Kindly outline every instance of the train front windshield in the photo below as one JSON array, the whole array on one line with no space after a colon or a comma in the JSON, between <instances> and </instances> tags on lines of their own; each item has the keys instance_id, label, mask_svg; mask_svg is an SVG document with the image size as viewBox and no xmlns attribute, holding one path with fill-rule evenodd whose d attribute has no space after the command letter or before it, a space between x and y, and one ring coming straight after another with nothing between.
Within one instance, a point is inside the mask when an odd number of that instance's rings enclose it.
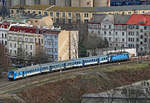
<instances>
[{"instance_id":1,"label":"train front windshield","mask_svg":"<svg viewBox=\"0 0 150 103\"><path fill-rule=\"evenodd\" d=\"M14 72L12 71L11 70L8 74L8 78L13 78Z\"/></svg>"}]
</instances>

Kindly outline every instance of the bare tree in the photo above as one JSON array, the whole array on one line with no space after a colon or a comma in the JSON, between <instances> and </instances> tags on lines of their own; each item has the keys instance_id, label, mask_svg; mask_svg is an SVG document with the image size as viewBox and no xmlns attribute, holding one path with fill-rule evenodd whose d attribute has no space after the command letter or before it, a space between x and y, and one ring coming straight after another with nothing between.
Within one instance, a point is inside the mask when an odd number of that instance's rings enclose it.
<instances>
[{"instance_id":1,"label":"bare tree","mask_svg":"<svg viewBox=\"0 0 150 103\"><path fill-rule=\"evenodd\" d=\"M97 37L95 34L92 34L88 36L88 38L85 44L84 44L86 46L87 49L92 49L93 50L93 55L96 55L96 49L98 49L98 48L107 48L108 47L108 41L106 39L103 39L101 37ZM92 36L91 36L92 35Z\"/></svg>"},{"instance_id":2,"label":"bare tree","mask_svg":"<svg viewBox=\"0 0 150 103\"><path fill-rule=\"evenodd\" d=\"M54 61L52 56L46 54L45 49L44 51L43 47L39 47L39 48L34 56L32 56L32 61L34 64L38 64L51 62Z\"/></svg>"},{"instance_id":3,"label":"bare tree","mask_svg":"<svg viewBox=\"0 0 150 103\"><path fill-rule=\"evenodd\" d=\"M4 47L4 45L0 44L0 68L1 70L0 71L2 70L2 71L8 71L8 68L9 68L9 58L6 51L6 48ZM3 69L3 70L2 69Z\"/></svg>"}]
</instances>

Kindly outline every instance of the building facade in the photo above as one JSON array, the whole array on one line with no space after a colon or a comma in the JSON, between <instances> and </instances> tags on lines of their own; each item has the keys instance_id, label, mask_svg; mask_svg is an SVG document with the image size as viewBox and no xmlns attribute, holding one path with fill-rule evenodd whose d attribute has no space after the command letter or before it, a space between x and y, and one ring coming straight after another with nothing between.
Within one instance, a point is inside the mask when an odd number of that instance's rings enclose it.
<instances>
[{"instance_id":1,"label":"building facade","mask_svg":"<svg viewBox=\"0 0 150 103\"><path fill-rule=\"evenodd\" d=\"M15 57L20 56L30 57L35 56L37 47L38 47L40 46L38 45L43 46L43 38L41 34L37 33L35 28L30 27L16 26L11 26L8 33L8 44L7 49L8 47L9 53L10 55Z\"/></svg>"},{"instance_id":2,"label":"building facade","mask_svg":"<svg viewBox=\"0 0 150 103\"><path fill-rule=\"evenodd\" d=\"M33 13L38 15L45 16L50 16L50 17L53 21L55 23L68 24L81 23L85 23L89 21L92 17L92 13L87 10L87 8L70 7L59 7L47 5L36 5L34 6L24 6L23 9L24 7L23 13L26 14L33 14ZM20 13L19 10L20 7L18 6L15 7L10 10L11 15L10 13L10 15L13 17Z\"/></svg>"},{"instance_id":3,"label":"building facade","mask_svg":"<svg viewBox=\"0 0 150 103\"><path fill-rule=\"evenodd\" d=\"M24 5L22 6L27 5L48 5L46 4L59 6L66 7L64 6L77 7L98 7L109 6L110 4L110 0L12 0L8 2L7 2L10 6L11 7L18 5Z\"/></svg>"},{"instance_id":4,"label":"building facade","mask_svg":"<svg viewBox=\"0 0 150 103\"><path fill-rule=\"evenodd\" d=\"M44 33L43 37L44 41L44 49L47 55L48 53L49 57L49 58L55 61L58 61L58 36L60 32L61 31L49 31L45 33Z\"/></svg>"},{"instance_id":5,"label":"building facade","mask_svg":"<svg viewBox=\"0 0 150 103\"><path fill-rule=\"evenodd\" d=\"M50 16L52 19L54 23L68 24L73 23L71 24L80 23L85 23L92 19L94 14L99 14L120 15L124 15L141 14L146 14L150 13L150 5L144 6L145 5L133 6L126 6L108 7L94 7L96 8L89 7L83 8L85 7L61 7L49 5L36 5L32 6L16 6L10 9L10 16L14 17L15 16L21 12L23 12L25 14L30 15L28 14L33 14L45 16ZM20 7L22 8L24 9L20 9Z\"/></svg>"},{"instance_id":6,"label":"building facade","mask_svg":"<svg viewBox=\"0 0 150 103\"><path fill-rule=\"evenodd\" d=\"M70 30L71 31L63 30L59 29L61 28L43 28L33 27L32 25L20 24L19 24L4 23L0 24L0 43L4 45L5 45L8 50L8 54L13 58L19 57L27 59L32 59L30 58L36 56L36 54L40 53L41 50L45 52L50 60L51 61L60 61L67 60L75 58L78 58L78 46L79 38L78 31L74 31Z\"/></svg>"},{"instance_id":7,"label":"building facade","mask_svg":"<svg viewBox=\"0 0 150 103\"><path fill-rule=\"evenodd\" d=\"M96 22L96 18L98 18L97 16L95 19L95 21L91 22L88 23L88 32L92 37L92 35L103 38L103 39L107 39L107 40L109 43L109 47L111 47L115 49L130 48L136 48L138 55L145 55L150 53L150 35L149 37L150 31L149 27L150 29L149 21L150 15L135 14L131 16L124 16L120 15L116 16L112 15L99 15L99 19Z\"/></svg>"}]
</instances>

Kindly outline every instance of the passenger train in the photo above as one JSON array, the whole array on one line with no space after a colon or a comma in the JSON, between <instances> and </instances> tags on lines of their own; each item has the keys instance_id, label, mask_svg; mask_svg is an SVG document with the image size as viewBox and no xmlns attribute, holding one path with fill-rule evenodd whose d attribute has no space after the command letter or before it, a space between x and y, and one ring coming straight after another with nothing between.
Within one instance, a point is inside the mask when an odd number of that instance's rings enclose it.
<instances>
[{"instance_id":1,"label":"passenger train","mask_svg":"<svg viewBox=\"0 0 150 103\"><path fill-rule=\"evenodd\" d=\"M113 54L102 56L98 56L88 57L76 59L66 61L51 63L37 65L21 68L20 68L16 70L12 70L8 72L8 79L10 80L14 80L22 78L24 78L35 75L47 72L59 71L67 69L79 67L83 67L91 65L96 65L104 63L115 62L119 61L128 60L129 58L129 54L127 53L121 53L117 54Z\"/></svg>"}]
</instances>

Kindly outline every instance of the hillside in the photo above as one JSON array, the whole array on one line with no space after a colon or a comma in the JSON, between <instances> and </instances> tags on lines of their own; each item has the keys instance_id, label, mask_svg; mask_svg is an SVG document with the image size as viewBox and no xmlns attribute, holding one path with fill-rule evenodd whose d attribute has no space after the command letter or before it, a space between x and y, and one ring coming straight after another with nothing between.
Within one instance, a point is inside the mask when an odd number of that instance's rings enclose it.
<instances>
[{"instance_id":1,"label":"hillside","mask_svg":"<svg viewBox=\"0 0 150 103\"><path fill-rule=\"evenodd\" d=\"M60 80L56 80L55 82L52 82L36 86L29 88L27 88L16 93L20 98L22 98L25 103L80 103L81 97L84 93L96 93L104 91L110 89L120 86L133 83L133 82L150 79L150 62L145 62L147 63L140 63L142 64L137 63L133 64L126 64L114 66L110 66L104 67L99 66L80 72L73 73L72 76L68 77L64 79L60 78Z\"/></svg>"}]
</instances>

